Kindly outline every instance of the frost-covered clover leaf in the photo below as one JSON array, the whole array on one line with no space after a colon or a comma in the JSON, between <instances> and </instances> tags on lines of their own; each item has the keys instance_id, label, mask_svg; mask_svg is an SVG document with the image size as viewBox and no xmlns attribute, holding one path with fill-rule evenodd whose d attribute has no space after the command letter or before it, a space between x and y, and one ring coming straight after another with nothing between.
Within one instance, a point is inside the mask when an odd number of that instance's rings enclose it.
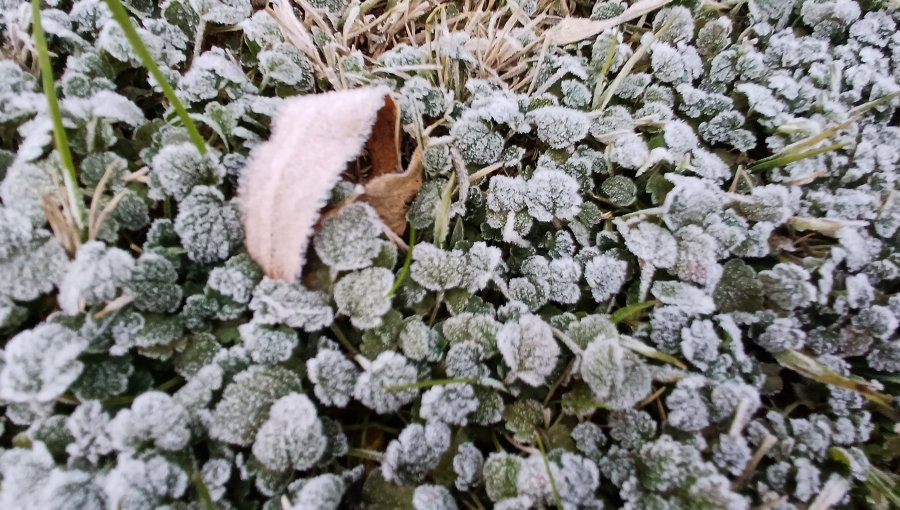
<instances>
[{"instance_id":1,"label":"frost-covered clover leaf","mask_svg":"<svg viewBox=\"0 0 900 510\"><path fill-rule=\"evenodd\" d=\"M289 510L317 509L322 510L338 510L342 499L347 488L347 484L354 479L347 477L340 477L331 473L319 475L308 480L297 480L303 482L297 493L289 499L293 504Z\"/></svg>"},{"instance_id":2,"label":"frost-covered clover leaf","mask_svg":"<svg viewBox=\"0 0 900 510\"><path fill-rule=\"evenodd\" d=\"M182 468L162 455L152 451L143 455L131 453L119 453L115 466L107 475L103 483L107 504L115 508L127 508L131 503L140 508L150 508L161 506L165 500L181 497L187 489L189 480L188 473Z\"/></svg>"},{"instance_id":3,"label":"frost-covered clover leaf","mask_svg":"<svg viewBox=\"0 0 900 510\"><path fill-rule=\"evenodd\" d=\"M496 272L501 261L501 254L499 248L487 246L485 242L477 242L465 253L456 249L449 251L440 249L429 243L417 244L413 252L413 261L410 271L411 278L427 290L442 291L454 288L465 288L471 292L475 292L484 288Z\"/></svg>"},{"instance_id":4,"label":"frost-covered clover leaf","mask_svg":"<svg viewBox=\"0 0 900 510\"><path fill-rule=\"evenodd\" d=\"M150 177L157 195L162 194L180 201L186 197L195 186L205 185L214 186L220 184L224 176L224 170L210 154L202 155L193 143L178 143L164 146L153 158L150 163Z\"/></svg>"},{"instance_id":5,"label":"frost-covered clover leaf","mask_svg":"<svg viewBox=\"0 0 900 510\"><path fill-rule=\"evenodd\" d=\"M527 184L527 192L525 196L525 201L529 212L537 221L548 222L556 220L569 220L575 217L579 212L582 201L578 181L561 170L541 170L533 175Z\"/></svg>"},{"instance_id":6,"label":"frost-covered clover leaf","mask_svg":"<svg viewBox=\"0 0 900 510\"><path fill-rule=\"evenodd\" d=\"M327 446L327 439L323 433L322 424L314 404L303 394L291 393L275 401L271 408L268 418L258 431L252 449L254 456L265 466L274 471L285 471L289 469L306 470L314 466L322 456Z\"/></svg>"},{"instance_id":7,"label":"frost-covered clover leaf","mask_svg":"<svg viewBox=\"0 0 900 510\"><path fill-rule=\"evenodd\" d=\"M581 294L578 284L582 274L581 266L571 257L556 258L548 261L545 257L538 256L527 259L522 265L520 272L539 288L539 292L545 295L547 299L563 304L573 304L577 302Z\"/></svg>"},{"instance_id":8,"label":"frost-covered clover leaf","mask_svg":"<svg viewBox=\"0 0 900 510\"><path fill-rule=\"evenodd\" d=\"M368 268L361 271L351 273L346 275L337 282L334 289L334 296L338 313L349 316L354 327L361 329L370 329L378 327L383 323L381 317L391 308L391 300L388 296L394 281L393 273L389 270L384 268Z\"/></svg>"},{"instance_id":9,"label":"frost-covered clover leaf","mask_svg":"<svg viewBox=\"0 0 900 510\"><path fill-rule=\"evenodd\" d=\"M126 287L129 293L135 296L134 306L143 311L154 312L173 312L180 305L183 291L181 286L177 285L178 274L174 265L164 256L151 252L145 252L137 260L127 282Z\"/></svg>"},{"instance_id":10,"label":"frost-covered clover leaf","mask_svg":"<svg viewBox=\"0 0 900 510\"><path fill-rule=\"evenodd\" d=\"M555 367L560 351L549 325L535 315L525 315L515 321L504 324L497 334L497 346L503 358L504 363L511 369L506 381L521 380L531 386L539 386L543 384Z\"/></svg>"},{"instance_id":11,"label":"frost-covered clover leaf","mask_svg":"<svg viewBox=\"0 0 900 510\"><path fill-rule=\"evenodd\" d=\"M787 310L792 310L806 305L815 299L817 294L816 289L809 281L810 275L808 271L795 264L787 262L775 265L772 269L760 272L758 278L768 298L781 308Z\"/></svg>"},{"instance_id":12,"label":"frost-covered clover leaf","mask_svg":"<svg viewBox=\"0 0 900 510\"><path fill-rule=\"evenodd\" d=\"M418 393L414 388L406 388L402 386L414 384L417 380L417 373L415 367L409 363L405 357L395 352L388 351L380 354L375 360L370 362L361 375L357 379L353 394L355 398L366 406L380 414L393 412L412 401Z\"/></svg>"},{"instance_id":13,"label":"frost-covered clover leaf","mask_svg":"<svg viewBox=\"0 0 900 510\"><path fill-rule=\"evenodd\" d=\"M420 416L430 422L434 421L446 423L450 425L460 425L465 426L468 422L468 415L477 409L478 404L473 387L468 384L454 383L454 384L434 386L423 393L421 400Z\"/></svg>"},{"instance_id":14,"label":"frost-covered clover leaf","mask_svg":"<svg viewBox=\"0 0 900 510\"><path fill-rule=\"evenodd\" d=\"M189 0L188 3L203 21L227 25L240 23L250 16L250 6L243 2L236 0Z\"/></svg>"},{"instance_id":15,"label":"frost-covered clover leaf","mask_svg":"<svg viewBox=\"0 0 900 510\"><path fill-rule=\"evenodd\" d=\"M92 464L97 464L101 457L114 451L112 440L108 432L107 427L111 419L109 415L104 411L100 401L84 401L66 418L66 428L73 438L72 442L66 446L66 452L71 458L83 459Z\"/></svg>"},{"instance_id":16,"label":"frost-covered clover leaf","mask_svg":"<svg viewBox=\"0 0 900 510\"><path fill-rule=\"evenodd\" d=\"M590 124L587 114L581 111L557 106L545 106L529 112L527 116L528 120L535 125L538 138L543 142L555 149L561 149L572 145L583 139L587 135Z\"/></svg>"},{"instance_id":17,"label":"frost-covered clover leaf","mask_svg":"<svg viewBox=\"0 0 900 510\"><path fill-rule=\"evenodd\" d=\"M380 235L383 229L383 224L375 211L369 205L362 203L355 203L342 208L337 215L324 220L321 228L314 237L313 246L320 259L334 270L343 271L362 269L371 265L373 259L378 255L381 245Z\"/></svg>"},{"instance_id":18,"label":"frost-covered clover leaf","mask_svg":"<svg viewBox=\"0 0 900 510\"><path fill-rule=\"evenodd\" d=\"M169 451L179 451L186 446L191 437L188 412L180 403L167 394L159 391L149 391L140 395L135 399L130 408L121 410L108 425L109 434L115 447L120 450L136 450L145 445L150 444L159 449Z\"/></svg>"},{"instance_id":19,"label":"frost-covered clover leaf","mask_svg":"<svg viewBox=\"0 0 900 510\"><path fill-rule=\"evenodd\" d=\"M628 264L624 261L613 256L604 254L592 258L585 264L584 275L585 280L590 288L594 300L598 302L602 302L607 300L619 293L626 280Z\"/></svg>"},{"instance_id":20,"label":"frost-covered clover leaf","mask_svg":"<svg viewBox=\"0 0 900 510\"><path fill-rule=\"evenodd\" d=\"M263 324L282 324L295 328L301 328L308 332L316 331L328 326L333 322L334 314L328 303L327 295L322 292L308 290L298 285L291 284L278 280L264 278L255 289L249 306L255 313L253 319Z\"/></svg>"},{"instance_id":21,"label":"frost-covered clover leaf","mask_svg":"<svg viewBox=\"0 0 900 510\"><path fill-rule=\"evenodd\" d=\"M438 485L422 485L415 488L412 502L415 510L458 510L458 507L453 496L446 487Z\"/></svg>"},{"instance_id":22,"label":"frost-covered clover leaf","mask_svg":"<svg viewBox=\"0 0 900 510\"><path fill-rule=\"evenodd\" d=\"M88 307L110 301L116 297L118 290L128 282L135 264L134 260L129 253L117 248L109 248L101 242L94 241L81 246L76 254L76 258L60 284L59 305L68 314L73 315L78 313L83 305Z\"/></svg>"},{"instance_id":23,"label":"frost-covered clover leaf","mask_svg":"<svg viewBox=\"0 0 900 510\"><path fill-rule=\"evenodd\" d=\"M223 305L231 305L243 311L245 306L251 299L253 291L262 276L262 271L247 254L242 253L228 259L224 265L214 268L209 274L207 286Z\"/></svg>"},{"instance_id":24,"label":"frost-covered clover leaf","mask_svg":"<svg viewBox=\"0 0 900 510\"><path fill-rule=\"evenodd\" d=\"M261 51L257 56L260 70L265 78L291 87L296 90L301 92L310 90L314 86L315 80L312 66L308 60L296 46L284 43L278 43L270 50Z\"/></svg>"},{"instance_id":25,"label":"frost-covered clover leaf","mask_svg":"<svg viewBox=\"0 0 900 510\"><path fill-rule=\"evenodd\" d=\"M7 401L20 403L39 402L52 402L66 391L82 372L84 364L77 359L87 346L88 341L75 332L58 324L42 324L32 329L21 332L8 341L5 347L5 362L0 373L0 398Z\"/></svg>"},{"instance_id":26,"label":"frost-covered clover leaf","mask_svg":"<svg viewBox=\"0 0 900 510\"><path fill-rule=\"evenodd\" d=\"M212 438L227 443L242 446L250 446L266 418L272 404L278 399L290 393L300 391L302 385L299 376L291 371L279 366L257 366L251 367L236 375L233 380L225 389L210 418L209 433Z\"/></svg>"},{"instance_id":27,"label":"frost-covered clover leaf","mask_svg":"<svg viewBox=\"0 0 900 510\"><path fill-rule=\"evenodd\" d=\"M640 357L621 345L619 338L602 336L590 343L583 353L581 368L581 376L590 387L597 400L615 409L623 409L631 407L645 397L651 390L651 378L649 369Z\"/></svg>"},{"instance_id":28,"label":"frost-covered clover leaf","mask_svg":"<svg viewBox=\"0 0 900 510\"><path fill-rule=\"evenodd\" d=\"M462 491L466 491L480 482L482 477L482 472L485 460L481 450L471 442L467 442L459 445L457 452L453 459L453 468L457 477L455 482L456 488Z\"/></svg>"},{"instance_id":29,"label":"frost-covered clover leaf","mask_svg":"<svg viewBox=\"0 0 900 510\"><path fill-rule=\"evenodd\" d=\"M671 268L676 262L678 253L676 240L668 230L653 223L645 222L639 223L637 227L631 228L621 221L617 220L616 224L625 241L626 246L641 262L640 295L645 296L651 282L655 269L662 269Z\"/></svg>"},{"instance_id":30,"label":"frost-covered clover leaf","mask_svg":"<svg viewBox=\"0 0 900 510\"><path fill-rule=\"evenodd\" d=\"M346 407L353 394L359 372L355 364L339 351L328 349L321 349L317 355L306 362L307 374L310 380L314 385L314 394L323 404L338 407Z\"/></svg>"},{"instance_id":31,"label":"frost-covered clover leaf","mask_svg":"<svg viewBox=\"0 0 900 510\"><path fill-rule=\"evenodd\" d=\"M421 482L429 472L436 467L443 453L449 448L451 439L450 429L444 423L429 423L424 426L420 424L414 423L404 428L397 439L392 440L387 447L381 469L382 474L385 480L400 484L415 484Z\"/></svg>"},{"instance_id":32,"label":"frost-covered clover leaf","mask_svg":"<svg viewBox=\"0 0 900 510\"><path fill-rule=\"evenodd\" d=\"M256 90L249 80L239 64L222 49L214 47L193 60L189 69L178 83L178 95L188 102L197 102L215 99L222 93L230 99L236 99ZM217 0L200 0L205 1L217 2Z\"/></svg>"},{"instance_id":33,"label":"frost-covered clover leaf","mask_svg":"<svg viewBox=\"0 0 900 510\"><path fill-rule=\"evenodd\" d=\"M298 334L293 330L283 326L279 327L267 326L252 321L241 325L238 328L243 344L254 363L265 364L275 364L287 361L291 356L298 343Z\"/></svg>"},{"instance_id":34,"label":"frost-covered clover leaf","mask_svg":"<svg viewBox=\"0 0 900 510\"><path fill-rule=\"evenodd\" d=\"M490 315L465 312L444 320L442 330L444 336L451 345L471 341L479 345L484 351L484 355L488 357L497 353L497 334L502 325Z\"/></svg>"},{"instance_id":35,"label":"frost-covered clover leaf","mask_svg":"<svg viewBox=\"0 0 900 510\"><path fill-rule=\"evenodd\" d=\"M712 313L715 309L715 305L711 297L704 291L694 286L684 283L676 281L659 281L654 284L651 290L653 296L663 304L675 306L691 314L705 314Z\"/></svg>"},{"instance_id":36,"label":"frost-covered clover leaf","mask_svg":"<svg viewBox=\"0 0 900 510\"><path fill-rule=\"evenodd\" d=\"M492 130L486 122L474 119L468 120L464 119L454 124L451 134L455 139L460 154L464 161L469 164L486 165L496 162L500 157L504 147L504 139L500 134Z\"/></svg>"},{"instance_id":37,"label":"frost-covered clover leaf","mask_svg":"<svg viewBox=\"0 0 900 510\"><path fill-rule=\"evenodd\" d=\"M207 263L224 260L243 242L243 231L238 210L234 204L225 201L224 197L218 189L206 186L197 186L179 205L179 211L174 223L176 231L187 253L188 258L196 262Z\"/></svg>"}]
</instances>

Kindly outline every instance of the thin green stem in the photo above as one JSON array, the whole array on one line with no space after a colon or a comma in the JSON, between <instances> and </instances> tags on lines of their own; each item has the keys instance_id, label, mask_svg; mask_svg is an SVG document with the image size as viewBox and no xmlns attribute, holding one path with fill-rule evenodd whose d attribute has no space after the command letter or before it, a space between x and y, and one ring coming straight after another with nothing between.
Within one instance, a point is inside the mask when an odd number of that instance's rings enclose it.
<instances>
[{"instance_id":1,"label":"thin green stem","mask_svg":"<svg viewBox=\"0 0 900 510\"><path fill-rule=\"evenodd\" d=\"M182 123L187 130L191 139L201 154L206 154L207 150L205 142L186 109L164 76L137 32L120 0L105 0L114 18L121 27L126 37L142 62L161 89L175 110Z\"/></svg>"},{"instance_id":2,"label":"thin green stem","mask_svg":"<svg viewBox=\"0 0 900 510\"><path fill-rule=\"evenodd\" d=\"M381 462L383 459L383 454L377 451L361 448L349 448L347 452L347 456L352 457Z\"/></svg>"},{"instance_id":3,"label":"thin green stem","mask_svg":"<svg viewBox=\"0 0 900 510\"><path fill-rule=\"evenodd\" d=\"M408 248L404 261L404 263L399 272L393 286L388 293L387 297L392 297L402 284L409 271L411 265L413 250L414 248L416 231L414 226L410 225L410 236Z\"/></svg>"},{"instance_id":4,"label":"thin green stem","mask_svg":"<svg viewBox=\"0 0 900 510\"><path fill-rule=\"evenodd\" d=\"M206 510L215 510L216 506L212 500L211 496L200 471L198 470L194 470L191 477L198 497Z\"/></svg>"},{"instance_id":5,"label":"thin green stem","mask_svg":"<svg viewBox=\"0 0 900 510\"><path fill-rule=\"evenodd\" d=\"M800 152L791 152L764 159L757 162L749 167L750 171L768 170L773 168L782 167L795 162L811 157L843 148L847 144L843 143L836 143L827 146Z\"/></svg>"},{"instance_id":6,"label":"thin green stem","mask_svg":"<svg viewBox=\"0 0 900 510\"><path fill-rule=\"evenodd\" d=\"M536 442L537 442L550 482L557 509L559 510L563 510L563 505L561 499L546 453L539 431L535 431Z\"/></svg>"},{"instance_id":7,"label":"thin green stem","mask_svg":"<svg viewBox=\"0 0 900 510\"><path fill-rule=\"evenodd\" d=\"M658 303L654 299L649 301L641 302L632 304L619 309L610 316L610 319L615 325L625 320L646 309L651 308Z\"/></svg>"},{"instance_id":8,"label":"thin green stem","mask_svg":"<svg viewBox=\"0 0 900 510\"><path fill-rule=\"evenodd\" d=\"M344 348L347 349L350 354L359 354L359 350L354 346L352 344L343 332L337 325L338 324L332 323L331 328L332 332Z\"/></svg>"},{"instance_id":9,"label":"thin green stem","mask_svg":"<svg viewBox=\"0 0 900 510\"><path fill-rule=\"evenodd\" d=\"M480 380L472 378L456 378L454 379L440 379L423 381L419 381L415 383L385 386L384 388L388 391L401 391L409 389L416 389L453 384L469 384L473 385L480 384Z\"/></svg>"},{"instance_id":10,"label":"thin green stem","mask_svg":"<svg viewBox=\"0 0 900 510\"><path fill-rule=\"evenodd\" d=\"M32 15L33 31L41 73L43 90L48 102L48 108L52 123L55 146L63 168L63 179L67 194L68 204L82 240L87 240L87 211L84 204L81 190L78 185L77 174L64 127L51 64L47 43L42 25L40 0L32 0Z\"/></svg>"}]
</instances>

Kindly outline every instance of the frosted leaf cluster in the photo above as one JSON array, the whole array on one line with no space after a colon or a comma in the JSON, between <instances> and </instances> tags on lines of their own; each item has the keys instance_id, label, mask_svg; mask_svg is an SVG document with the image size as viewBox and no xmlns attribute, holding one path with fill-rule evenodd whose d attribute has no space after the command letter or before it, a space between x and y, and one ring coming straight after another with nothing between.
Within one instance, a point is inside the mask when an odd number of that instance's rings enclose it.
<instances>
[{"instance_id":1,"label":"frosted leaf cluster","mask_svg":"<svg viewBox=\"0 0 900 510\"><path fill-rule=\"evenodd\" d=\"M314 237L313 246L320 259L335 270L342 271L361 269L369 266L381 247L380 234L383 228L382 222L372 208L365 204L357 203L342 208L336 216L326 218Z\"/></svg>"},{"instance_id":2,"label":"frosted leaf cluster","mask_svg":"<svg viewBox=\"0 0 900 510\"><path fill-rule=\"evenodd\" d=\"M290 284L281 281L264 278L254 290L253 297L249 304L250 309L254 311L254 319L263 324L282 324L295 328L301 328L307 331L316 331L331 324L334 317L334 312L328 303L326 295L321 292L308 290L298 285Z\"/></svg>"},{"instance_id":3,"label":"frosted leaf cluster","mask_svg":"<svg viewBox=\"0 0 900 510\"><path fill-rule=\"evenodd\" d=\"M504 324L497 334L497 346L507 367L509 367L508 381L521 380L531 386L538 386L543 384L546 378L553 370L560 353L560 349L554 338L552 328L536 315L525 315L515 321Z\"/></svg>"},{"instance_id":4,"label":"frosted leaf cluster","mask_svg":"<svg viewBox=\"0 0 900 510\"><path fill-rule=\"evenodd\" d=\"M292 393L278 399L273 403L267 419L260 428L253 443L252 452L257 459L268 468L275 471L284 471L289 469L306 470L314 466L324 452L328 442L323 434L321 421L318 417L314 404L304 394Z\"/></svg>"},{"instance_id":5,"label":"frosted leaf cluster","mask_svg":"<svg viewBox=\"0 0 900 510\"><path fill-rule=\"evenodd\" d=\"M369 364L356 380L353 393L354 397L366 406L381 414L392 412L413 400L418 392L412 388L405 388L404 385L414 384L417 380L417 374L415 369L404 356L394 352L384 352Z\"/></svg>"},{"instance_id":6,"label":"frosted leaf cluster","mask_svg":"<svg viewBox=\"0 0 900 510\"><path fill-rule=\"evenodd\" d=\"M455 288L464 288L472 292L478 291L484 288L495 274L501 261L501 253L499 249L478 241L465 253L457 249L447 251L426 243L417 245L413 253L413 262L410 269L410 277L424 288L437 291Z\"/></svg>"}]
</instances>

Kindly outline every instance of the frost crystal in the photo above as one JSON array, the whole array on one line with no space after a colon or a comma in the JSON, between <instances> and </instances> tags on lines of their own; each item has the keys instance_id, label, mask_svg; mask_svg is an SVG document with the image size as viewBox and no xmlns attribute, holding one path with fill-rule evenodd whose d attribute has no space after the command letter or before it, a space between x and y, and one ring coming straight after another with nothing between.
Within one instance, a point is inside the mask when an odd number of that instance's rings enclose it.
<instances>
[{"instance_id":1,"label":"frost crystal","mask_svg":"<svg viewBox=\"0 0 900 510\"><path fill-rule=\"evenodd\" d=\"M364 371L357 380L354 389L354 397L365 405L380 414L393 412L414 399L418 392L411 388L394 388L394 387L412 384L417 381L417 375L415 367L409 364L404 356L394 352L382 352Z\"/></svg>"},{"instance_id":2,"label":"frost crystal","mask_svg":"<svg viewBox=\"0 0 900 510\"><path fill-rule=\"evenodd\" d=\"M284 471L289 469L306 470L314 466L325 452L327 441L322 431L322 423L318 416L314 404L304 394L290 393L274 402L269 412L269 417L259 430L253 443L252 450L254 456L268 468L274 471Z\"/></svg>"},{"instance_id":3,"label":"frost crystal","mask_svg":"<svg viewBox=\"0 0 900 510\"><path fill-rule=\"evenodd\" d=\"M338 351L323 348L315 357L308 360L306 364L309 379L314 385L314 392L317 398L324 404L339 407L344 407L349 403L359 373L354 364Z\"/></svg>"},{"instance_id":4,"label":"frost crystal","mask_svg":"<svg viewBox=\"0 0 900 510\"><path fill-rule=\"evenodd\" d=\"M544 384L546 377L554 370L560 351L549 325L535 315L525 315L515 321L504 324L497 334L497 345L505 363L510 369L507 381L513 381L519 379L531 386L539 386Z\"/></svg>"}]
</instances>

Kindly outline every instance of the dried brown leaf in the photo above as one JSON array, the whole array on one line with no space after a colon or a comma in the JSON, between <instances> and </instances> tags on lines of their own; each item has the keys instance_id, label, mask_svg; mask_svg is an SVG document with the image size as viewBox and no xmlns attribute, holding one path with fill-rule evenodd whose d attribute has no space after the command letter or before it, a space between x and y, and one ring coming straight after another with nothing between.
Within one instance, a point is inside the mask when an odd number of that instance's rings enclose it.
<instances>
[{"instance_id":1,"label":"dried brown leaf","mask_svg":"<svg viewBox=\"0 0 900 510\"><path fill-rule=\"evenodd\" d=\"M372 164L371 176L375 177L385 174L397 172L400 168L400 156L399 152L400 134L400 125L397 106L390 97L386 95L383 107L378 112L371 136L367 144Z\"/></svg>"},{"instance_id":2,"label":"dried brown leaf","mask_svg":"<svg viewBox=\"0 0 900 510\"><path fill-rule=\"evenodd\" d=\"M378 213L385 225L398 235L402 235L406 228L407 222L406 216L410 203L419 191L423 181L423 166L421 149L417 149L414 153L406 171L402 173L386 174L371 179L365 186L365 193L358 199L371 205Z\"/></svg>"},{"instance_id":3,"label":"dried brown leaf","mask_svg":"<svg viewBox=\"0 0 900 510\"><path fill-rule=\"evenodd\" d=\"M312 231L322 209L348 163L359 156L372 131L378 112L384 107L389 91L385 86L304 96L287 99L282 110L273 122L273 133L269 140L256 148L241 178L239 194L243 215L247 251L269 277L294 282L301 272Z\"/></svg>"}]
</instances>

